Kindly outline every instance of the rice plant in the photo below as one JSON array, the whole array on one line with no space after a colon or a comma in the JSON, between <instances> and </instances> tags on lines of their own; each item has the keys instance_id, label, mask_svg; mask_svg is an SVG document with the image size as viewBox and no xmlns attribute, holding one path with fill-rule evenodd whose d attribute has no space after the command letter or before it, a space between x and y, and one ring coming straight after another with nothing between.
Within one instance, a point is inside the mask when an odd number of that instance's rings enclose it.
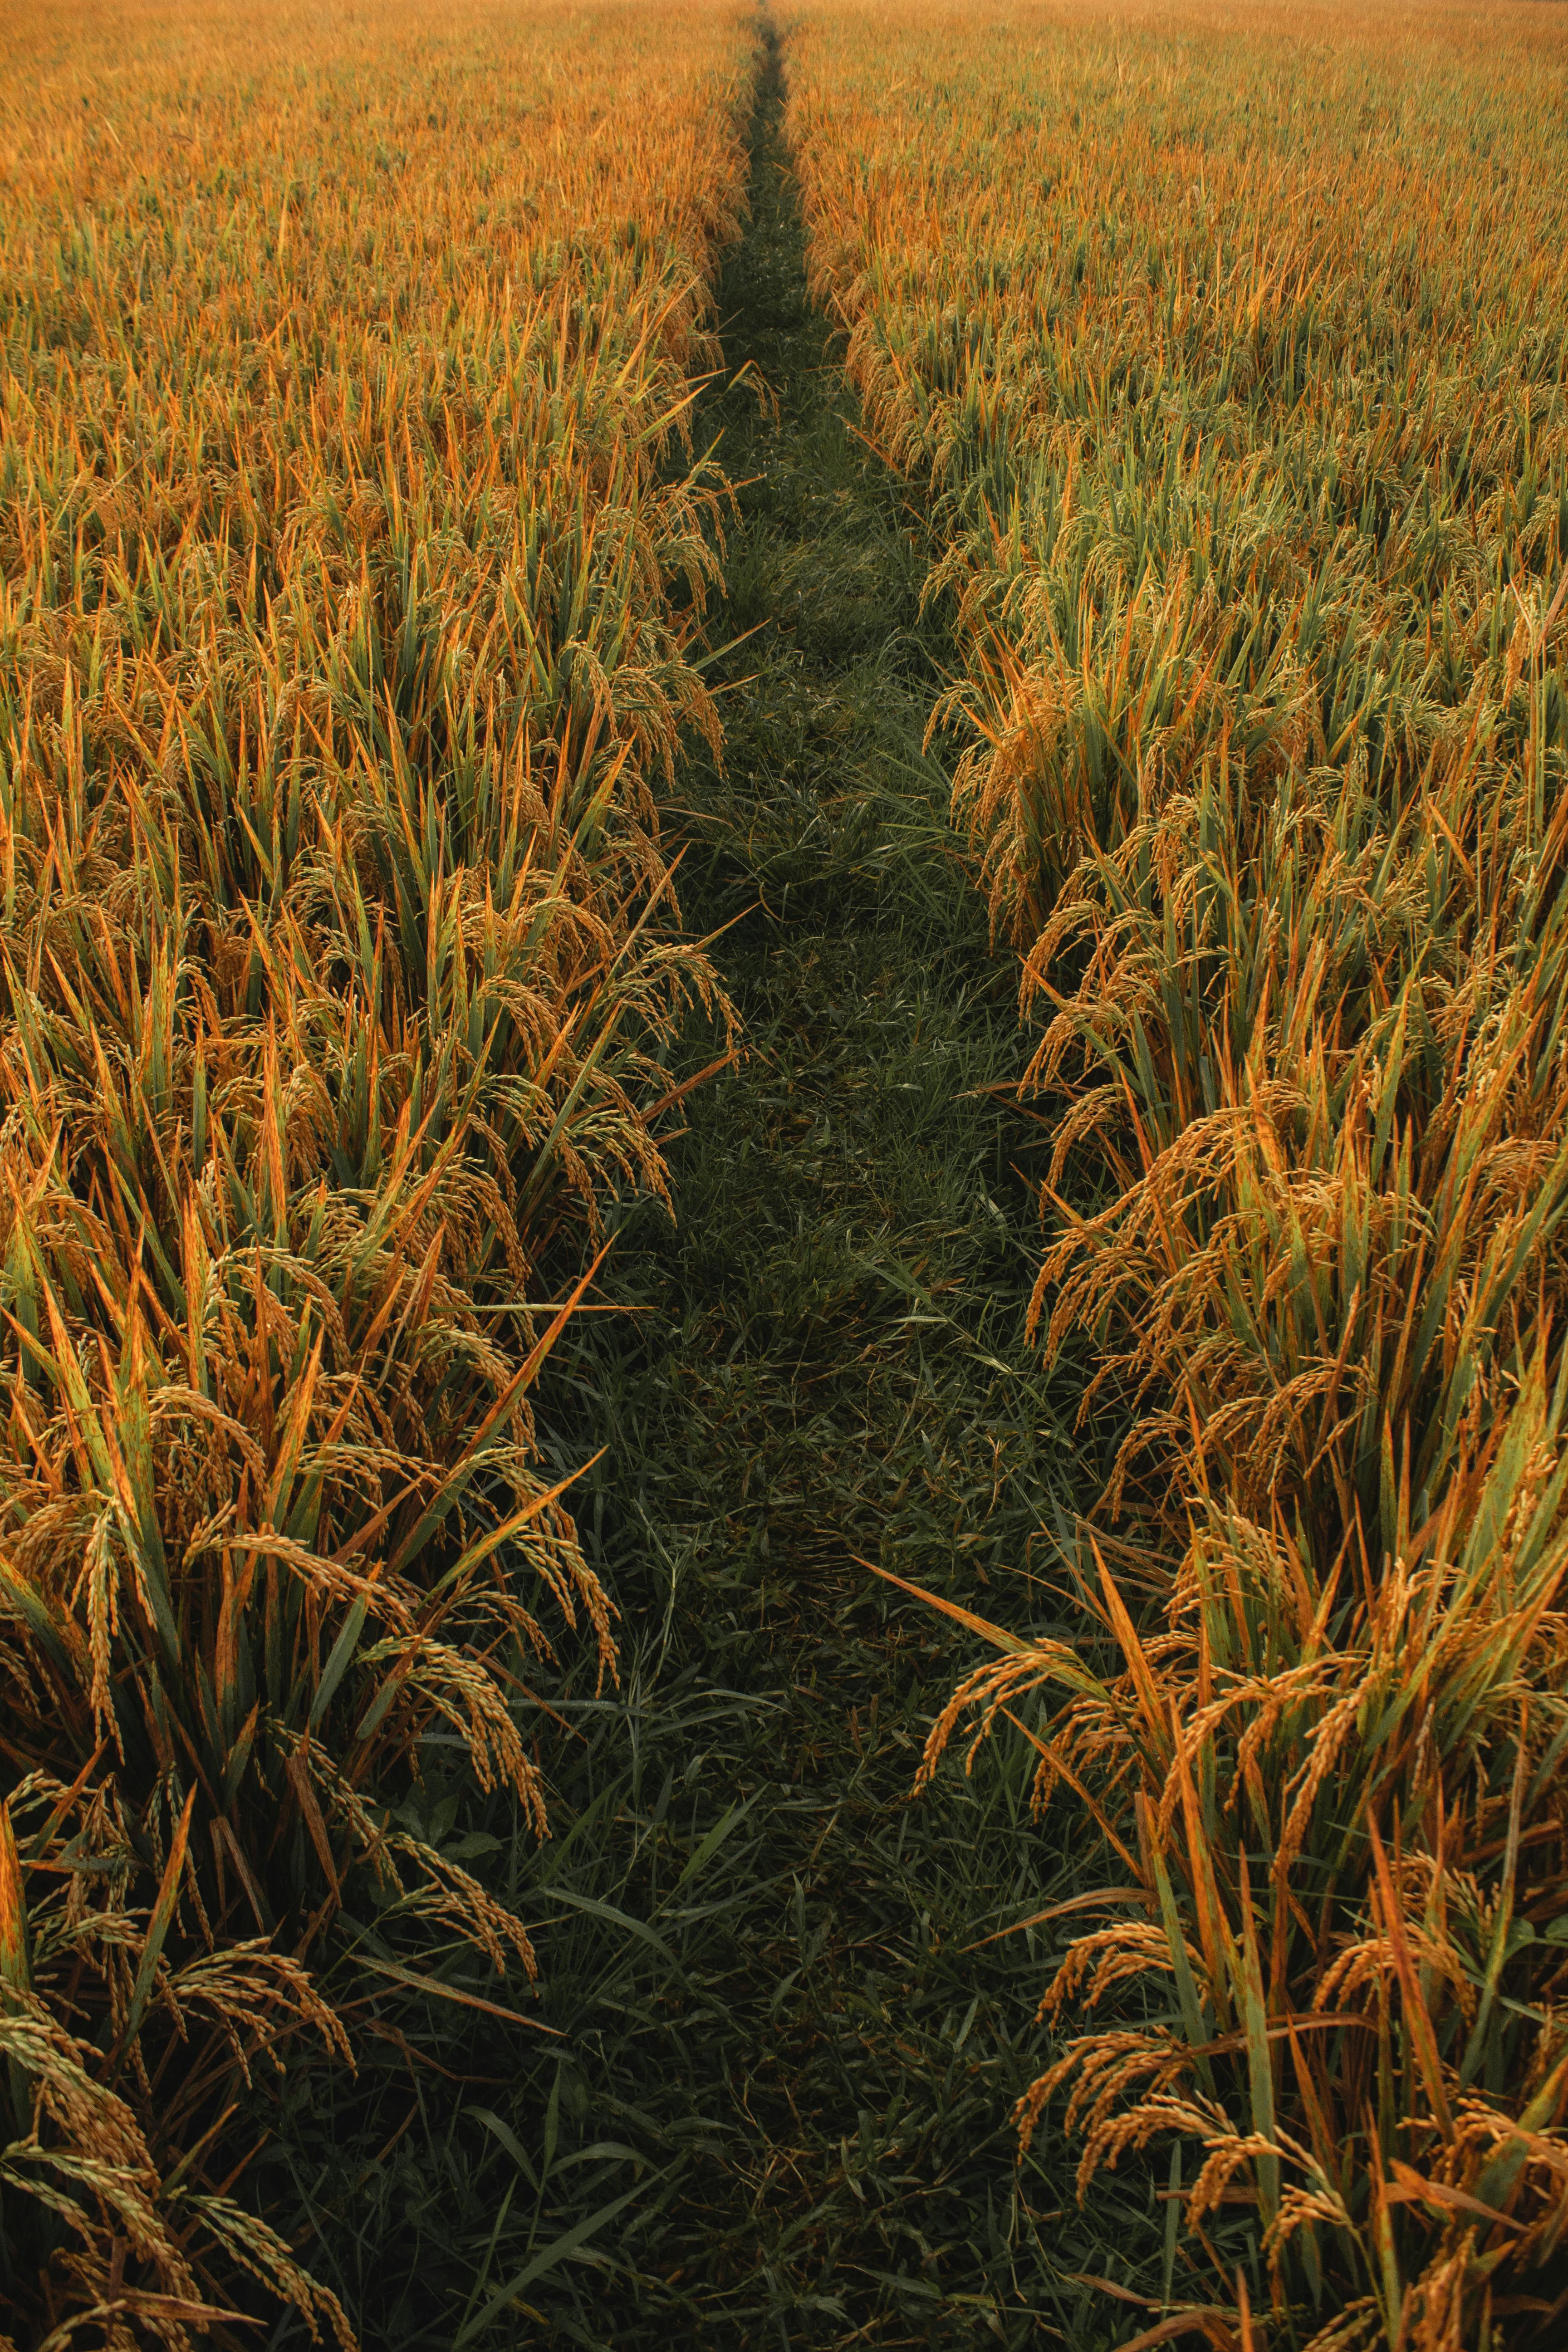
<instances>
[{"instance_id":1,"label":"rice plant","mask_svg":"<svg viewBox=\"0 0 1568 2352\"><path fill-rule=\"evenodd\" d=\"M1107 1492L1064 1556L1083 1638L1041 1643L973 1618L993 1650L935 1730L932 1762L967 1710L1026 1721L1040 1749L1039 1796L1071 1790L1103 1833L1112 1923L1077 1938L1046 1994L1047 2013L1121 2005L1071 2042L1020 2107L1026 2142L1058 2095L1084 2139L1081 2187L1125 2150L1172 2142L1172 2196L1187 2232L1135 2340L1442 2349L1555 2341L1564 2304L1568 2086L1563 1863L1563 1216L1564 847L1568 747L1568 423L1562 28L1554 14L1376 19L1352 8L984 12L910 4L871 20L813 6L797 35L792 109L817 272L879 442L935 496L935 590L952 593L965 662L942 712L972 727L956 799L983 854L994 927L1020 950L1031 1089L1055 1125L1035 1316L1047 1354L1089 1345L1085 1412L1116 1416L1122 1434Z\"/></svg>"},{"instance_id":2,"label":"rice plant","mask_svg":"<svg viewBox=\"0 0 1568 2352\"><path fill-rule=\"evenodd\" d=\"M10 2114L0 2166L8 2322L37 2343L223 2340L263 2290L352 2341L343 2313L231 2192L247 2160L239 2092L268 2063L353 2061L343 2003L321 1990L343 1906L371 1910L404 1978L437 1937L465 1939L509 2010L538 1967L526 1929L476 1876L396 1821L426 1733L444 1725L540 1837L548 1833L530 1663L573 1638L615 1675L613 1612L535 1449L530 1391L591 1270L609 1196L661 1190L665 1047L692 1005L726 1015L710 965L681 930L654 797L684 728L715 729L690 643L721 541L725 483L689 436L717 254L740 217L749 29L736 10L395 7L361 25L312 11L58 1L0 35L0 1302L5 1324L0 1495L0 1945ZM542 1251L582 1280L537 1308Z\"/></svg>"}]
</instances>

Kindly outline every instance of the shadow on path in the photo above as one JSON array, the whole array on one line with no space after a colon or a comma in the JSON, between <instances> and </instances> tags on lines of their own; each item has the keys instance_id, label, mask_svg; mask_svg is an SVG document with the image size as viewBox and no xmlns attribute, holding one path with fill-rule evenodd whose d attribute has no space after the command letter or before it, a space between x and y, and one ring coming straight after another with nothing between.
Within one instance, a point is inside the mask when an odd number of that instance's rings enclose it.
<instances>
[{"instance_id":1,"label":"shadow on path","mask_svg":"<svg viewBox=\"0 0 1568 2352\"><path fill-rule=\"evenodd\" d=\"M752 221L720 291L727 366L758 370L778 400L776 415L737 390L707 413L742 499L714 635L750 636L717 667L726 765L685 778L685 914L708 930L746 1030L741 1066L696 1094L672 1170L679 1225L652 1232L647 1210L613 1259L612 1291L639 1309L637 1344L600 1324L573 1366L605 1455L584 1521L642 1650L639 1705L686 1854L741 1804L701 1993L668 2044L716 2136L645 2245L639 2306L606 2335L619 2348L686 2328L711 2345L1024 2345L1051 2324L1082 2347L1115 2340L1105 2303L1060 2274L1127 2266L1075 2213L1066 2150L1017 2172L1009 2110L1047 2049L1032 2018L1058 1939L1049 1930L963 1949L1072 1890L1071 1828L1023 1829L1033 1757L1015 1739L910 1802L923 1732L975 1649L857 1564L857 1553L1019 1625L1050 1621L1049 1595L1023 1579L1049 1495L1066 1492L1071 1402L1047 1396L1021 1332L1037 1234L1026 1181L1039 1132L998 1091L1018 1065L1015 970L989 950L981 898L948 821L949 770L921 742L950 647L919 607L926 564L899 484L862 440L821 319L807 303L796 185L783 145L781 58L769 40L752 134ZM689 1750L669 1734L673 1709L711 1707Z\"/></svg>"},{"instance_id":2,"label":"shadow on path","mask_svg":"<svg viewBox=\"0 0 1568 2352\"><path fill-rule=\"evenodd\" d=\"M1040 1132L1005 1097L1019 1063L1014 971L990 953L981 898L948 821L949 770L921 741L951 648L919 603L926 562L900 485L862 440L822 320L807 305L796 188L783 145L781 58L767 41L752 130L752 219L720 289L726 362L763 376L777 407L732 384L701 415L741 495L712 638L726 742L724 770L692 760L668 813L688 922L708 932L746 1031L740 1065L689 1097L689 1129L669 1153L677 1223L655 1202L625 1205L596 1313L570 1326L535 1402L562 1475L599 1456L572 1491L579 1528L623 1615L620 1691L550 1686L538 1722L555 1835L540 1850L501 1805L427 1764L419 1828L528 1916L542 1967L533 2017L560 2041L432 2000L417 2029L437 2068L384 2051L291 2125L257 2170L279 2228L303 2210L312 2258L378 2352L539 2343L627 2351L1067 2344L1096 2352L1131 2333L1128 2313L1071 2273L1157 2288L1163 2212L1138 2168L1100 2180L1089 2216L1073 2204L1074 2155L1047 2129L1020 2170L1009 2112L1050 2051L1033 2016L1070 1921L1005 1933L1081 1885L1076 1814L1028 1822L1033 1753L1011 1732L910 1800L925 1730L975 1652L942 1616L876 1579L857 1554L1021 1628L1056 1629L1040 1522L1074 1477L1070 1397L1047 1393L1022 1331L1037 1239L1027 1181ZM699 1027L674 1080L712 1060L713 1036Z\"/></svg>"}]
</instances>

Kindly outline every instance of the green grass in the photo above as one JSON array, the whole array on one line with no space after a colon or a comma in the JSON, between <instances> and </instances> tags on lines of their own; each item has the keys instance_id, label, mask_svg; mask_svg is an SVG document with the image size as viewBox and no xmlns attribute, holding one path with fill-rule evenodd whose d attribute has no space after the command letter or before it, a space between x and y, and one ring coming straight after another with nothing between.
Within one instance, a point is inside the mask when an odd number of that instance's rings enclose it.
<instances>
[{"instance_id":1,"label":"green grass","mask_svg":"<svg viewBox=\"0 0 1568 2352\"><path fill-rule=\"evenodd\" d=\"M1074 1816L1027 1826L1028 1750L1007 1738L912 1801L921 1739L973 1647L857 1563L858 1553L1017 1624L1058 1631L1041 1521L1095 1482L1067 1438L1077 1397L1044 1389L1022 1330L1038 1241L1028 1181L1039 1132L1001 1092L1017 1060L1015 971L989 951L983 903L947 822L948 764L921 745L945 653L940 620L919 612L926 560L893 479L860 441L819 319L809 312L770 59L757 122L752 223L721 289L728 366L752 362L778 397L776 415L742 387L714 396L706 417L742 491L715 642L755 632L713 664L727 730L726 769L690 761L670 821L688 842L679 881L688 919L707 929L746 1027L739 1066L696 1091L671 1162L678 1225L652 1203L623 1203L598 1299L623 1311L580 1318L557 1351L538 1410L558 1471L600 1454L574 1491L583 1538L622 1611L623 1685L599 1696L568 1680L548 1694L564 1730L535 1714L557 1835L541 1855L431 1751L420 1826L518 1901L542 1956L541 2036L454 2005L421 2000L419 2033L445 2074L378 2038L334 2110L300 2112L255 2175L280 2227L303 2204L320 2226L306 2252L377 2347L543 2340L586 2347L1026 2344L1045 2326L1088 2352L1129 2332L1076 2272L1129 2279L1131 2257L1156 2264L1163 2224L1147 2177L1106 2183L1089 2220L1075 2210L1068 2150L1047 2133L1019 2171L1008 2112L1050 2053L1033 2011L1071 1920L967 1948L1074 1891ZM685 1042L688 1073L721 1050L705 1031Z\"/></svg>"}]
</instances>

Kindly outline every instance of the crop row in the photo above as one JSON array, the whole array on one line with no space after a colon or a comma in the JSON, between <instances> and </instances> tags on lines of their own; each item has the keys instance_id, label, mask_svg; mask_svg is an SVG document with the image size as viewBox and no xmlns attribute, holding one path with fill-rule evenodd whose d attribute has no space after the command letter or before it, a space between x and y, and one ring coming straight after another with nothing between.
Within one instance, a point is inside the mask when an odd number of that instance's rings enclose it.
<instances>
[{"instance_id":1,"label":"crop row","mask_svg":"<svg viewBox=\"0 0 1568 2352\"><path fill-rule=\"evenodd\" d=\"M1104 1832L1106 1917L1068 1942L1046 2008L1095 2011L1022 2105L1026 2139L1059 2095L1084 2139L1080 2185L1134 2149L1170 2153L1165 2279L1136 2340L1442 2349L1556 2340L1568 2201L1568 1466L1563 1449L1568 1183L1568 51L1553 13L1385 16L1340 7L996 8L915 0L858 16L807 0L791 49L790 128L805 189L815 288L839 323L872 435L929 491L964 667L942 715L971 727L957 799L980 846L995 925L1021 951L1031 1087L1057 1124L1036 1315L1049 1353L1084 1369L1086 1428L1110 1453L1101 1503L1062 1551L1083 1637L1063 1644L1005 1632L933 1735L1028 1707L1047 1797L1088 1807Z\"/></svg>"},{"instance_id":2,"label":"crop row","mask_svg":"<svg viewBox=\"0 0 1568 2352\"><path fill-rule=\"evenodd\" d=\"M344 2016L468 1946L473 1984L535 1969L526 1928L479 1874L399 1815L426 1736L443 1733L546 1834L534 1677L573 1635L591 1679L616 1670L612 1612L533 1446L529 1391L591 1262L602 1203L616 1188L662 1189L663 1047L693 1003L724 1011L708 962L682 936L653 800L682 726L714 726L691 652L724 485L685 437L696 382L716 355L707 321L715 256L740 219L749 28L730 6L382 8L48 2L11 16L0 42L0 2080L5 2303L28 2340L188 2343L265 2289L350 2340L344 2315L233 2189L269 2062L350 2059Z\"/></svg>"}]
</instances>

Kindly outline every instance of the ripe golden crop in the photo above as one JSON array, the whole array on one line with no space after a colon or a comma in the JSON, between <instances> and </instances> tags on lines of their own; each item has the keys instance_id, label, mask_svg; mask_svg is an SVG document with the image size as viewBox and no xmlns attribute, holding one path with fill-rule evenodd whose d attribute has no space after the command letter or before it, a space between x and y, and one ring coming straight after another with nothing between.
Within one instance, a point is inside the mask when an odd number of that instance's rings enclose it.
<instances>
[{"instance_id":1,"label":"ripe golden crop","mask_svg":"<svg viewBox=\"0 0 1568 2352\"><path fill-rule=\"evenodd\" d=\"M515 1696L528 1660L577 1626L613 1671L610 1609L531 1447L529 1388L559 1323L527 1304L541 1251L584 1265L608 1185L664 1183L655 1124L664 1040L714 976L679 933L651 792L683 724L713 725L688 643L714 567L720 477L680 449L696 382L715 353L707 323L714 256L740 216L748 33L738 8L689 5L309 7L43 0L0 32L0 1700L11 1800L0 1817L0 2035L8 2062L7 2235L42 2335L119 2296L117 2326L184 2346L247 2273L345 2334L342 2314L222 2191L230 2086L288 2038L347 2052L310 1971L352 1881L411 1959L437 1930L533 1971L527 1932L464 1868L388 1819L425 1732L445 1722L544 1834L543 1791Z\"/></svg>"},{"instance_id":2,"label":"ripe golden crop","mask_svg":"<svg viewBox=\"0 0 1568 2352\"><path fill-rule=\"evenodd\" d=\"M414 1973L438 1939L531 1975L523 1922L393 1807L437 1727L546 1833L529 1675L555 1643L615 1672L613 1614L534 1447L530 1391L570 1303L536 1312L539 1279L584 1278L613 1189L661 1190L665 1047L693 1003L728 1014L710 964L681 935L655 802L684 728L715 729L691 643L715 569L726 484L689 444L717 255L741 218L753 24L736 0L458 1L325 14L300 0L43 0L0 28L0 2030L8 2251L36 2336L97 2329L184 2347L261 2286L350 2341L343 2313L229 2190L236 2091L277 2053L351 2056L320 1963L353 1903ZM1095 2168L1167 2140L1187 2240L1142 2341L1440 2352L1553 2338L1568 2221L1568 28L1559 7L1370 12L1363 6L795 0L787 67L814 278L882 449L926 487L964 668L941 714L972 732L957 786L999 932L1020 950L1032 1085L1058 1119L1036 1321L1120 1433L1110 1487L1073 1553L1085 1643L995 1641L930 1743L1041 1696L1039 1799L1065 1786L1104 1833L1111 1922L1068 1945L1046 2006L1139 2005L1078 2035L1021 2104L1026 2138L1059 2093Z\"/></svg>"},{"instance_id":3,"label":"ripe golden crop","mask_svg":"<svg viewBox=\"0 0 1568 2352\"><path fill-rule=\"evenodd\" d=\"M1026 2136L1058 2090L1086 2137L1083 2180L1125 2148L1172 2138L1194 2251L1144 2340L1444 2347L1552 2338L1568 2197L1568 1858L1564 1847L1568 1123L1568 26L1558 8L1491 12L898 5L858 14L808 1L794 42L791 109L817 284L882 446L931 488L965 668L947 708L974 730L957 793L983 855L995 924L1022 949L1034 1085L1059 1113L1047 1206L1057 1220L1035 1304L1050 1348L1089 1347L1089 1411L1114 1411L1125 1433L1102 1516L1126 1515L1157 1601L1141 1629L1091 1533L1075 1562L1087 1623L1118 1665L1100 1675L1071 1648L1005 1642L937 1729L1048 1690L1040 1793L1063 1781L1098 1810L1127 1918L1075 1942L1047 1997L1052 2011L1146 1980L1169 2021L1083 2033L1023 2104Z\"/></svg>"}]
</instances>

